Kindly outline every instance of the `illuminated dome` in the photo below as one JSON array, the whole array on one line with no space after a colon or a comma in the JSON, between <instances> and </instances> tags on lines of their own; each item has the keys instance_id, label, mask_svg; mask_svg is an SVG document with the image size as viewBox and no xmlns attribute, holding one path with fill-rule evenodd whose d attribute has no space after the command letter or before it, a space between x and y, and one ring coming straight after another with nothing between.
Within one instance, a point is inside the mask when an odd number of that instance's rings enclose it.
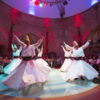
<instances>
[{"instance_id":1,"label":"illuminated dome","mask_svg":"<svg viewBox=\"0 0 100 100\"><path fill-rule=\"evenodd\" d=\"M33 15L34 16L45 18L56 18L67 17L72 16L78 13L80 13L86 10L96 3L100 1L100 0L1 0L10 6L17 9L22 12ZM39 2L36 2L37 1Z\"/></svg>"}]
</instances>

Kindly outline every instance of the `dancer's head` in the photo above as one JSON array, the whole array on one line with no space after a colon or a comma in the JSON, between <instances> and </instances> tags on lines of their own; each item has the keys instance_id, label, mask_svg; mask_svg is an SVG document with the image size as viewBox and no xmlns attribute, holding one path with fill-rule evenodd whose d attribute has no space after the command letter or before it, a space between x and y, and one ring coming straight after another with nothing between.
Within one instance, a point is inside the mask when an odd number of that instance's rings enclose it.
<instances>
[{"instance_id":1,"label":"dancer's head","mask_svg":"<svg viewBox=\"0 0 100 100\"><path fill-rule=\"evenodd\" d=\"M37 49L38 53L41 52L41 49L39 48Z\"/></svg>"},{"instance_id":2,"label":"dancer's head","mask_svg":"<svg viewBox=\"0 0 100 100\"><path fill-rule=\"evenodd\" d=\"M18 49L16 45L14 43L14 48L17 50Z\"/></svg>"},{"instance_id":3,"label":"dancer's head","mask_svg":"<svg viewBox=\"0 0 100 100\"><path fill-rule=\"evenodd\" d=\"M68 48L64 48L67 49L65 50L69 52L70 50Z\"/></svg>"},{"instance_id":4,"label":"dancer's head","mask_svg":"<svg viewBox=\"0 0 100 100\"><path fill-rule=\"evenodd\" d=\"M15 51L18 49L16 45L17 44L12 44L12 49Z\"/></svg>"},{"instance_id":5,"label":"dancer's head","mask_svg":"<svg viewBox=\"0 0 100 100\"><path fill-rule=\"evenodd\" d=\"M73 46L74 48L78 48L79 46L77 42L78 41L73 41Z\"/></svg>"},{"instance_id":6,"label":"dancer's head","mask_svg":"<svg viewBox=\"0 0 100 100\"><path fill-rule=\"evenodd\" d=\"M28 47L30 44L30 40L28 35L26 35L25 42Z\"/></svg>"}]
</instances>

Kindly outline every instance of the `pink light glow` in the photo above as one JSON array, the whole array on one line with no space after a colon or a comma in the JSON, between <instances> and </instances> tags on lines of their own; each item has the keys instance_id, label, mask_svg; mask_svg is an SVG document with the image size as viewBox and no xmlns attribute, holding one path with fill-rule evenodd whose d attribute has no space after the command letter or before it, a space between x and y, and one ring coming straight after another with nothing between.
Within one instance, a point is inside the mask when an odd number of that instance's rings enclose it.
<instances>
[{"instance_id":1,"label":"pink light glow","mask_svg":"<svg viewBox=\"0 0 100 100\"><path fill-rule=\"evenodd\" d=\"M76 27L80 27L82 23L81 19L80 14L76 14L75 17L75 25Z\"/></svg>"}]
</instances>

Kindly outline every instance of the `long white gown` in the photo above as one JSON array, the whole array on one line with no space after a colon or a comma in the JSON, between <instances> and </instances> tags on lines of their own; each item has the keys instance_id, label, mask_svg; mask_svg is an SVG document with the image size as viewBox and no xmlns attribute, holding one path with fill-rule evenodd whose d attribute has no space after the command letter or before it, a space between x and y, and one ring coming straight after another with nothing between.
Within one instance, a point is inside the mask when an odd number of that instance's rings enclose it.
<instances>
[{"instance_id":1,"label":"long white gown","mask_svg":"<svg viewBox=\"0 0 100 100\"><path fill-rule=\"evenodd\" d=\"M8 76L2 81L3 84L10 88L17 89L23 88L28 86L29 85L40 82L45 82L47 78L49 73L46 73L40 69L40 66L43 64L38 65L33 59L31 60L22 60L22 61L18 67ZM35 54L35 48L36 48L34 44L27 47L25 44L22 50L21 56L24 57L34 56ZM18 38L17 39L18 41Z\"/></svg>"},{"instance_id":2,"label":"long white gown","mask_svg":"<svg viewBox=\"0 0 100 100\"><path fill-rule=\"evenodd\" d=\"M13 59L6 67L5 65L4 72L5 74L9 74L20 64L22 60L19 58L13 58ZM12 43L13 56L13 57L16 56L20 56L20 53L22 49L22 47L21 47L15 51L14 50L14 45Z\"/></svg>"},{"instance_id":3,"label":"long white gown","mask_svg":"<svg viewBox=\"0 0 100 100\"><path fill-rule=\"evenodd\" d=\"M34 60L39 67L41 71L47 75L47 77L50 72L51 70L52 69L48 66L50 65L42 58L43 50L43 46L40 51L39 50L37 57L38 55L38 59Z\"/></svg>"},{"instance_id":4,"label":"long white gown","mask_svg":"<svg viewBox=\"0 0 100 100\"><path fill-rule=\"evenodd\" d=\"M72 62L72 60L67 58L65 58L64 62L61 67L60 70L61 71L66 72L71 64ZM70 51L66 51L64 47L62 47L62 48L64 52L64 56L67 57L71 57L71 52Z\"/></svg>"},{"instance_id":5,"label":"long white gown","mask_svg":"<svg viewBox=\"0 0 100 100\"><path fill-rule=\"evenodd\" d=\"M93 67L83 60L73 60L73 62L70 66L64 78L66 80L64 81L73 80L76 78L80 78L78 77L83 76L85 77L89 80L91 80L98 76L99 74ZM86 44L79 48L77 50L73 48L73 57L84 57L85 56L84 53L83 48L84 46L88 46L89 45L88 41Z\"/></svg>"}]
</instances>

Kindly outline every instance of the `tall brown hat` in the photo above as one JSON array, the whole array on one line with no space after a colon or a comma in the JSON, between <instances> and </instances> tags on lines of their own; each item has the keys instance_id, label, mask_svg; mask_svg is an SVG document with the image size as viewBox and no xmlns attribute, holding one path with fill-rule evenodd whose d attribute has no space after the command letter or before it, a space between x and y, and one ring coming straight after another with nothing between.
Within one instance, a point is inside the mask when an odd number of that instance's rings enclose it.
<instances>
[{"instance_id":1,"label":"tall brown hat","mask_svg":"<svg viewBox=\"0 0 100 100\"><path fill-rule=\"evenodd\" d=\"M17 47L14 43L14 48L18 49L17 48Z\"/></svg>"},{"instance_id":2,"label":"tall brown hat","mask_svg":"<svg viewBox=\"0 0 100 100\"><path fill-rule=\"evenodd\" d=\"M29 37L30 36L26 35L26 41L30 41Z\"/></svg>"},{"instance_id":3,"label":"tall brown hat","mask_svg":"<svg viewBox=\"0 0 100 100\"><path fill-rule=\"evenodd\" d=\"M78 46L78 45L77 41L73 41L73 45Z\"/></svg>"}]
</instances>

